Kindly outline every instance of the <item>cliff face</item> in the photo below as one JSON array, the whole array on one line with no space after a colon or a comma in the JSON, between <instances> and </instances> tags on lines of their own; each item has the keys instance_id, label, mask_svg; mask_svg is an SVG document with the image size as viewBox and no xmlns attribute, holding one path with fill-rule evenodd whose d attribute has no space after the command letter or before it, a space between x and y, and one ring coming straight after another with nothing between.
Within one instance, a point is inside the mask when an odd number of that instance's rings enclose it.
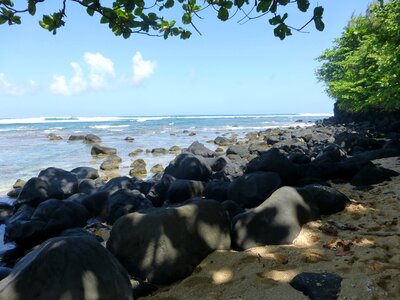
<instances>
[{"instance_id":1,"label":"cliff face","mask_svg":"<svg viewBox=\"0 0 400 300\"><path fill-rule=\"evenodd\" d=\"M342 109L338 107L337 102L334 105L334 116L331 120L336 123L358 123L367 122L383 131L399 131L400 127L400 111L398 110L387 112L389 111L383 111L379 109L372 109L368 111L364 112L350 112Z\"/></svg>"}]
</instances>

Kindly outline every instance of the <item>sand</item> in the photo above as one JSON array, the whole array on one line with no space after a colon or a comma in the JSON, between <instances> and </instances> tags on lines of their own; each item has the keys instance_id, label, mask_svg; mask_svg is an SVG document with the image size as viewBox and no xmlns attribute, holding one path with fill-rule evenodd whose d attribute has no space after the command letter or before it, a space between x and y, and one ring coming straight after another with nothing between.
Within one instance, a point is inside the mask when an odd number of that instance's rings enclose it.
<instances>
[{"instance_id":1,"label":"sand","mask_svg":"<svg viewBox=\"0 0 400 300\"><path fill-rule=\"evenodd\" d=\"M331 184L337 189L345 194L352 200L343 212L324 217L320 220L307 223L292 245L256 247L243 252L229 251L216 251L201 262L192 275L182 281L167 287L161 287L157 293L142 299L162 299L166 300L191 299L309 299L300 292L292 288L289 283L292 278L302 272L330 272L343 277L339 299L400 299L400 175L389 181L375 185L369 190L359 191L349 184ZM400 172L400 157L396 157L372 161L375 163Z\"/></svg>"}]
</instances>

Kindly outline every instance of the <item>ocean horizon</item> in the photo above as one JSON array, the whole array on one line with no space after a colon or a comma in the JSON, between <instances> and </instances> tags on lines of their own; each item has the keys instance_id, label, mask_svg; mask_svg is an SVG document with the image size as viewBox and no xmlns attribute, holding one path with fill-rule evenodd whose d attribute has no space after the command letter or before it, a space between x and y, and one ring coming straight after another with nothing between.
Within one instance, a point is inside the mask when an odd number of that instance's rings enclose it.
<instances>
[{"instance_id":1,"label":"ocean horizon","mask_svg":"<svg viewBox=\"0 0 400 300\"><path fill-rule=\"evenodd\" d=\"M153 116L99 116L95 117L75 116L48 116L24 118L0 118L0 197L4 200L7 193L17 179L27 180L38 175L41 170L50 167L56 167L68 170L82 166L90 166L98 169L104 158L95 158L90 155L91 144L86 144L81 141L68 141L70 135L96 134L102 139L101 145L116 148L122 160L119 171L121 176L129 174L131 162L140 157L146 161L148 170L156 164L161 164L165 167L175 155L171 154L157 155L146 153L146 149L150 150L154 148L169 148L176 145L182 148L187 147L194 141L200 141L213 150L218 146L212 143L216 136L236 134L239 139L244 137L246 133L274 128L297 126L303 127L314 125L315 121L334 115L329 113L301 113L297 114L211 115L175 115ZM131 157L127 154L139 148L145 150L135 157ZM62 140L48 140L49 133L61 136ZM128 142L124 139L129 136L134 137L134 142ZM149 176L153 175L148 171Z\"/></svg>"}]
</instances>

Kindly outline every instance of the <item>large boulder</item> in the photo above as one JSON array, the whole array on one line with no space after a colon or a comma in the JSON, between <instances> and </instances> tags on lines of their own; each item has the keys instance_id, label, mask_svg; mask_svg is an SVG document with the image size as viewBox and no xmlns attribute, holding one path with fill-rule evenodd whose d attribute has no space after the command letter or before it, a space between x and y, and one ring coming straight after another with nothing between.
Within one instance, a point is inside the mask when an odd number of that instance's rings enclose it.
<instances>
[{"instance_id":1,"label":"large boulder","mask_svg":"<svg viewBox=\"0 0 400 300\"><path fill-rule=\"evenodd\" d=\"M311 162L307 168L304 173L304 177L313 178L319 178L324 180L333 179L340 179L349 181L364 167L368 165L372 165L371 161L360 155L355 156L343 159L338 162L334 162L325 160L315 160Z\"/></svg>"},{"instance_id":2,"label":"large boulder","mask_svg":"<svg viewBox=\"0 0 400 300\"><path fill-rule=\"evenodd\" d=\"M196 156L190 153L182 153L175 158L165 169L164 174L168 174L178 179L183 179L205 181L211 174L211 169L207 163L203 159L201 156Z\"/></svg>"},{"instance_id":3,"label":"large boulder","mask_svg":"<svg viewBox=\"0 0 400 300\"><path fill-rule=\"evenodd\" d=\"M96 144L92 146L91 151L91 155L94 156L110 155L118 153L116 152L118 151L114 148L102 146L98 144Z\"/></svg>"},{"instance_id":4,"label":"large boulder","mask_svg":"<svg viewBox=\"0 0 400 300\"><path fill-rule=\"evenodd\" d=\"M105 185L99 188L99 191L105 191L109 193L110 195L115 192L121 189L129 189L131 190L136 188L137 186L134 179L130 178L126 176L122 176L120 177L112 178L112 179L108 181Z\"/></svg>"},{"instance_id":5,"label":"large boulder","mask_svg":"<svg viewBox=\"0 0 400 300\"><path fill-rule=\"evenodd\" d=\"M136 190L121 189L113 194L108 198L107 205L107 223L112 225L116 220L122 216L132 212L145 210L153 207L152 202L145 197L140 191Z\"/></svg>"},{"instance_id":6,"label":"large boulder","mask_svg":"<svg viewBox=\"0 0 400 300\"><path fill-rule=\"evenodd\" d=\"M308 203L306 199L294 188L285 186L275 191L270 197L257 207L235 216L232 221L232 243L235 248L242 250L257 246L287 244L291 244L301 231L302 225L318 217L318 210L313 203Z\"/></svg>"},{"instance_id":7,"label":"large boulder","mask_svg":"<svg viewBox=\"0 0 400 300\"><path fill-rule=\"evenodd\" d=\"M108 156L107 156L105 160L101 163L100 168L102 170L106 171L110 171L119 169L119 165L122 161L122 160L118 155L112 154Z\"/></svg>"},{"instance_id":8,"label":"large boulder","mask_svg":"<svg viewBox=\"0 0 400 300\"><path fill-rule=\"evenodd\" d=\"M331 187L326 186L322 185L313 184L305 186L303 189L298 189L301 193L307 200L310 204L310 202L314 203L317 208L318 206L319 213L322 215L328 215L332 214L337 213L344 210L345 206L351 202L348 197L342 193Z\"/></svg>"},{"instance_id":9,"label":"large boulder","mask_svg":"<svg viewBox=\"0 0 400 300\"><path fill-rule=\"evenodd\" d=\"M18 207L23 204L29 204L35 206L50 198L61 199L65 199L76 193L78 190L78 179L75 174L58 168L51 167L44 170L39 173L38 177L31 178L24 186L17 199L15 205Z\"/></svg>"},{"instance_id":10,"label":"large boulder","mask_svg":"<svg viewBox=\"0 0 400 300\"><path fill-rule=\"evenodd\" d=\"M216 156L215 152L211 150L204 146L205 145L197 141L195 141L188 147L187 151L195 155L201 156L204 157L212 157Z\"/></svg>"},{"instance_id":11,"label":"large boulder","mask_svg":"<svg viewBox=\"0 0 400 300\"><path fill-rule=\"evenodd\" d=\"M2 224L6 222L13 214L13 206L7 203L0 202L0 224Z\"/></svg>"},{"instance_id":12,"label":"large boulder","mask_svg":"<svg viewBox=\"0 0 400 300\"><path fill-rule=\"evenodd\" d=\"M181 203L189 199L196 197L201 197L203 194L204 186L203 182L199 181L181 179L177 179L170 185L167 191L166 197L167 203L172 204Z\"/></svg>"},{"instance_id":13,"label":"large boulder","mask_svg":"<svg viewBox=\"0 0 400 300\"><path fill-rule=\"evenodd\" d=\"M110 237L107 243L107 248L115 255L130 274L140 279L156 284L168 284L190 275L198 264L210 253L218 249L230 249L229 221L226 214L220 203L212 200L201 200L199 201L190 201L181 206L155 209L142 213L137 212L126 215L117 220L112 229Z\"/></svg>"},{"instance_id":14,"label":"large boulder","mask_svg":"<svg viewBox=\"0 0 400 300\"><path fill-rule=\"evenodd\" d=\"M166 195L170 185L176 180L175 177L172 176L168 174L164 174L161 179L156 182L150 189L147 194L146 197L151 200L151 201L155 207L159 207L162 206L166 199Z\"/></svg>"},{"instance_id":15,"label":"large boulder","mask_svg":"<svg viewBox=\"0 0 400 300\"><path fill-rule=\"evenodd\" d=\"M71 173L75 174L79 180L84 179L97 179L99 176L98 170L91 167L78 167L71 170Z\"/></svg>"},{"instance_id":16,"label":"large boulder","mask_svg":"<svg viewBox=\"0 0 400 300\"><path fill-rule=\"evenodd\" d=\"M68 228L81 227L85 226L88 218L88 213L84 206L75 202L66 200L62 201L55 199L50 199L41 203L34 211L29 220L21 218L9 223L6 227L4 240L7 242L14 242L23 248L29 248L57 235Z\"/></svg>"},{"instance_id":17,"label":"large boulder","mask_svg":"<svg viewBox=\"0 0 400 300\"><path fill-rule=\"evenodd\" d=\"M76 193L78 189L78 180L77 176L73 173L57 168L51 167L44 170L39 173L38 177L46 182L47 182L49 188L48 193L49 198L61 199L65 199L72 195Z\"/></svg>"},{"instance_id":18,"label":"large boulder","mask_svg":"<svg viewBox=\"0 0 400 300\"><path fill-rule=\"evenodd\" d=\"M231 182L222 181L218 180L212 180L207 183L204 189L203 193L206 198L211 199L218 200L216 201L222 202L228 199L228 190L231 184Z\"/></svg>"},{"instance_id":19,"label":"large boulder","mask_svg":"<svg viewBox=\"0 0 400 300\"><path fill-rule=\"evenodd\" d=\"M106 218L107 216L107 211L106 206L108 199L109 195L109 191L99 191L80 197L79 196L78 202L82 204L87 210L92 217L96 217L100 216L102 218Z\"/></svg>"},{"instance_id":20,"label":"large boulder","mask_svg":"<svg viewBox=\"0 0 400 300\"><path fill-rule=\"evenodd\" d=\"M101 138L96 135L92 134L87 134L84 139L84 142L93 144L95 143L97 144L102 142Z\"/></svg>"},{"instance_id":21,"label":"large boulder","mask_svg":"<svg viewBox=\"0 0 400 300\"><path fill-rule=\"evenodd\" d=\"M261 172L261 171L244 175L234 180L230 185L227 192L227 198L234 201L244 208L252 208L257 206L264 202L273 192L281 186L281 181L280 177L277 173L271 172Z\"/></svg>"},{"instance_id":22,"label":"large boulder","mask_svg":"<svg viewBox=\"0 0 400 300\"><path fill-rule=\"evenodd\" d=\"M78 192L81 193L90 194L96 191L97 186L98 188L98 184L95 180L89 179L84 179L80 181L78 188Z\"/></svg>"},{"instance_id":23,"label":"large boulder","mask_svg":"<svg viewBox=\"0 0 400 300\"><path fill-rule=\"evenodd\" d=\"M391 180L391 177L399 175L399 173L393 170L392 170L377 166L371 163L371 164L366 165L352 178L350 183L355 186L365 186L369 185L376 184L386 181Z\"/></svg>"},{"instance_id":24,"label":"large boulder","mask_svg":"<svg viewBox=\"0 0 400 300\"><path fill-rule=\"evenodd\" d=\"M238 155L243 158L244 157L246 157L250 155L250 153L248 145L232 145L226 150L226 154L229 155Z\"/></svg>"},{"instance_id":25,"label":"large boulder","mask_svg":"<svg viewBox=\"0 0 400 300\"><path fill-rule=\"evenodd\" d=\"M274 172L279 174L281 178L284 185L292 185L298 181L299 177L299 172L296 165L291 162L288 158L277 149L274 148L263 153L259 156L251 160L247 165L245 173L250 173L259 171L270 172Z\"/></svg>"},{"instance_id":26,"label":"large boulder","mask_svg":"<svg viewBox=\"0 0 400 300\"><path fill-rule=\"evenodd\" d=\"M29 299L43 300L54 299L80 299L129 300L133 299L132 290L127 272L113 256L93 238L81 237L57 237L49 240L20 260L8 276L0 282L0 299L14 300Z\"/></svg>"},{"instance_id":27,"label":"large boulder","mask_svg":"<svg viewBox=\"0 0 400 300\"><path fill-rule=\"evenodd\" d=\"M15 203L15 205L17 208L22 205L25 204L36 206L42 202L49 198L48 188L48 183L42 179L37 177L32 177L34 178L29 179L24 186L21 191Z\"/></svg>"},{"instance_id":28,"label":"large boulder","mask_svg":"<svg viewBox=\"0 0 400 300\"><path fill-rule=\"evenodd\" d=\"M221 156L220 157L204 158L203 161L206 162L213 172L218 172L223 170L230 162L230 161L227 157Z\"/></svg>"},{"instance_id":29,"label":"large boulder","mask_svg":"<svg viewBox=\"0 0 400 300\"><path fill-rule=\"evenodd\" d=\"M337 145L335 144L331 144L323 148L321 152L319 152L313 163L334 162L338 162L346 158L347 158L347 154L345 150Z\"/></svg>"}]
</instances>

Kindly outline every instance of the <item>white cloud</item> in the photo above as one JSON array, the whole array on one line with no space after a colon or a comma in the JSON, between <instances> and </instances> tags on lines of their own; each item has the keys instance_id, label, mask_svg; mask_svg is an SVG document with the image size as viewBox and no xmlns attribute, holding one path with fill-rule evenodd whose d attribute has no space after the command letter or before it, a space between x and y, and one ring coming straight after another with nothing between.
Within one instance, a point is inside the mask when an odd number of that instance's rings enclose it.
<instances>
[{"instance_id":1,"label":"white cloud","mask_svg":"<svg viewBox=\"0 0 400 300\"><path fill-rule=\"evenodd\" d=\"M118 81L115 80L116 74L113 61L99 53L86 52L83 56L83 63L72 62L73 74L71 79L64 75L56 74L53 75L53 81L49 87L50 91L56 94L68 96L78 94L87 91L104 89L110 86L110 84L118 84ZM140 52L136 52L132 59L133 63L133 77L132 79L134 84L139 84L145 79L150 77L154 72L156 65L156 61L144 60Z\"/></svg>"},{"instance_id":2,"label":"white cloud","mask_svg":"<svg viewBox=\"0 0 400 300\"><path fill-rule=\"evenodd\" d=\"M89 82L90 86L94 89L100 89L107 86L107 82L106 80L108 76L115 77L114 65L112 61L108 58L104 57L101 53L94 53L86 52L84 56L85 61L89 68Z\"/></svg>"},{"instance_id":3,"label":"white cloud","mask_svg":"<svg viewBox=\"0 0 400 300\"><path fill-rule=\"evenodd\" d=\"M53 82L50 86L51 91L56 94L67 95L71 95L78 94L86 90L88 85L84 77L82 69L78 63L72 61L71 65L74 71L74 74L69 81L64 76L55 74L53 77Z\"/></svg>"},{"instance_id":4,"label":"white cloud","mask_svg":"<svg viewBox=\"0 0 400 300\"><path fill-rule=\"evenodd\" d=\"M144 79L148 78L152 75L154 71L156 66L156 61L144 60L140 52L136 52L134 56L133 57L133 82L134 84L138 84L144 80Z\"/></svg>"},{"instance_id":5,"label":"white cloud","mask_svg":"<svg viewBox=\"0 0 400 300\"><path fill-rule=\"evenodd\" d=\"M4 93L8 95L15 96L21 96L29 93L35 90L38 86L36 82L32 80L29 80L27 84L22 85L20 84L16 84L12 83L6 79L6 77L4 73L0 73L0 93Z\"/></svg>"}]
</instances>

